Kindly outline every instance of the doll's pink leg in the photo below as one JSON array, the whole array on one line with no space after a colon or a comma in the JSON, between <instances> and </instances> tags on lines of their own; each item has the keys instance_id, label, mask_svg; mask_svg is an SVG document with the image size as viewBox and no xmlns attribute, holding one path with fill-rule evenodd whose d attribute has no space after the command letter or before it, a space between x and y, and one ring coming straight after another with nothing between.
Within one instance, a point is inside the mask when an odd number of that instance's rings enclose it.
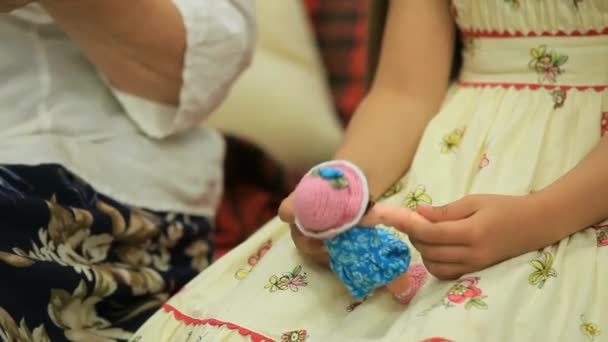
<instances>
[{"instance_id":1,"label":"doll's pink leg","mask_svg":"<svg viewBox=\"0 0 608 342\"><path fill-rule=\"evenodd\" d=\"M419 289L424 285L428 276L428 272L422 263L419 263L411 265L407 273L408 278L409 282L409 286L402 291L398 292L391 291L400 302L404 304L408 304L413 298L416 294ZM398 280L402 277L400 277L395 280Z\"/></svg>"},{"instance_id":2,"label":"doll's pink leg","mask_svg":"<svg viewBox=\"0 0 608 342\"><path fill-rule=\"evenodd\" d=\"M410 288L410 277L409 273L404 273L398 277L390 283L386 285L386 287L394 296L398 296L398 294L408 292Z\"/></svg>"}]
</instances>

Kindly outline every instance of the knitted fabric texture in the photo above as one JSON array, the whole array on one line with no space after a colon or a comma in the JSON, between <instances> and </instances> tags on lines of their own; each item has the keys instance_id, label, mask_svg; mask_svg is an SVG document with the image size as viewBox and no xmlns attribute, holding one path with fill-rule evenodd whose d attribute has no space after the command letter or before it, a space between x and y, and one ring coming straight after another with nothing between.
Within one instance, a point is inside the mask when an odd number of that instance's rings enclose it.
<instances>
[{"instance_id":1,"label":"knitted fabric texture","mask_svg":"<svg viewBox=\"0 0 608 342\"><path fill-rule=\"evenodd\" d=\"M294 191L294 212L301 230L313 232L320 232L354 225L361 219L368 202L367 182L362 172L350 163L342 161L332 161L316 166L304 176Z\"/></svg>"}]
</instances>

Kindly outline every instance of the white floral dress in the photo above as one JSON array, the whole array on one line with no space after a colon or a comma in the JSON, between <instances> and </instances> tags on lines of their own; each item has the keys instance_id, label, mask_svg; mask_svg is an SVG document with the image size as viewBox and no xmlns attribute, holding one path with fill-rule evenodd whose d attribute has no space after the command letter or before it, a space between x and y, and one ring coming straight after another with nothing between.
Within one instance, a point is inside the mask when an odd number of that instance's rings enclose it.
<instances>
[{"instance_id":1,"label":"white floral dress","mask_svg":"<svg viewBox=\"0 0 608 342\"><path fill-rule=\"evenodd\" d=\"M346 289L330 271L317 267L298 254L290 238L287 226L275 219L261 229L256 235L200 275L173 298L136 333L134 341L510 341L608 341L608 224L600 223L545 249L525 254L455 281L430 279L407 308L397 304L388 293L380 292L361 303L353 302ZM472 193L489 193L523 195L547 186L571 169L597 145L608 125L608 0L454 0L453 13L463 33L465 44L463 69L439 113L427 127L410 171L387 195L386 202L414 207L419 203L445 204Z\"/></svg>"}]
</instances>

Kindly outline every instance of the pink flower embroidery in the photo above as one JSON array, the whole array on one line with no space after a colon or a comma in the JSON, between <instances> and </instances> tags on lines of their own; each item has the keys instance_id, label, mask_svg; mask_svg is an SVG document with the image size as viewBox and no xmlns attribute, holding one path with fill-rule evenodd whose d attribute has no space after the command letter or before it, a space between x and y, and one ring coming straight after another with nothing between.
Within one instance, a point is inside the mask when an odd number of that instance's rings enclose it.
<instances>
[{"instance_id":1,"label":"pink flower embroidery","mask_svg":"<svg viewBox=\"0 0 608 342\"><path fill-rule=\"evenodd\" d=\"M558 75L562 74L565 71L561 68L568 60L568 56L566 55L559 54L555 52L547 50L547 46L542 45L537 48L532 48L530 52L533 58L529 63L529 67L534 70L539 74L539 81L542 83L546 81L553 83L555 83Z\"/></svg>"},{"instance_id":2,"label":"pink flower embroidery","mask_svg":"<svg viewBox=\"0 0 608 342\"><path fill-rule=\"evenodd\" d=\"M483 291L477 285L480 279L479 277L469 277L458 280L450 289L444 298L427 309L419 313L419 316L423 316L435 309L439 307L443 307L447 309L454 307L461 304L464 304L464 309L469 310L473 308L485 310L489 307L485 300L488 296L482 296Z\"/></svg>"},{"instance_id":3,"label":"pink flower embroidery","mask_svg":"<svg viewBox=\"0 0 608 342\"><path fill-rule=\"evenodd\" d=\"M298 287L305 286L307 285L306 274L299 274L292 278L290 278L291 274L287 274L280 278L279 281L285 284L291 291L296 292L298 291Z\"/></svg>"},{"instance_id":4,"label":"pink flower embroidery","mask_svg":"<svg viewBox=\"0 0 608 342\"><path fill-rule=\"evenodd\" d=\"M601 127L601 136L603 137L608 131L608 112L604 112L603 114L602 112Z\"/></svg>"},{"instance_id":5,"label":"pink flower embroidery","mask_svg":"<svg viewBox=\"0 0 608 342\"><path fill-rule=\"evenodd\" d=\"M597 244L599 247L603 247L608 246L608 223L606 224L599 224L592 227L596 230L597 240Z\"/></svg>"},{"instance_id":6,"label":"pink flower embroidery","mask_svg":"<svg viewBox=\"0 0 608 342\"><path fill-rule=\"evenodd\" d=\"M235 278L239 280L246 278L253 269L272 246L272 241L268 240L259 247L257 252L249 257L247 263L249 267L239 269L235 274Z\"/></svg>"},{"instance_id":7,"label":"pink flower embroidery","mask_svg":"<svg viewBox=\"0 0 608 342\"><path fill-rule=\"evenodd\" d=\"M259 261L268 251L272 246L272 242L273 241L269 240L268 241L261 245L256 254L250 256L248 260L248 264L251 266L256 266Z\"/></svg>"},{"instance_id":8,"label":"pink flower embroidery","mask_svg":"<svg viewBox=\"0 0 608 342\"><path fill-rule=\"evenodd\" d=\"M554 104L554 109L558 109L563 107L565 102L567 98L567 94L566 90L559 88L550 92L551 97L552 96Z\"/></svg>"},{"instance_id":9,"label":"pink flower embroidery","mask_svg":"<svg viewBox=\"0 0 608 342\"><path fill-rule=\"evenodd\" d=\"M481 170L489 165L490 161L488 157L487 158L487 153L483 153L482 157L481 158L479 166L478 165L479 170Z\"/></svg>"},{"instance_id":10,"label":"pink flower embroidery","mask_svg":"<svg viewBox=\"0 0 608 342\"><path fill-rule=\"evenodd\" d=\"M431 337L433 338L429 338L422 341L420 342L455 342L455 341L447 339L440 337Z\"/></svg>"},{"instance_id":11,"label":"pink flower embroidery","mask_svg":"<svg viewBox=\"0 0 608 342\"><path fill-rule=\"evenodd\" d=\"M448 293L447 299L452 302L457 304L461 304L470 298L476 298L482 295L482 290L476 286L479 280L476 276L471 278L466 278L461 280L456 284L452 287Z\"/></svg>"},{"instance_id":12,"label":"pink flower embroidery","mask_svg":"<svg viewBox=\"0 0 608 342\"><path fill-rule=\"evenodd\" d=\"M269 278L268 282L264 287L272 293L276 292L277 290L284 291L288 289L294 292L298 292L300 287L304 287L308 285L307 273L302 272L302 266L298 265L290 272L286 272L280 277L273 275Z\"/></svg>"}]
</instances>

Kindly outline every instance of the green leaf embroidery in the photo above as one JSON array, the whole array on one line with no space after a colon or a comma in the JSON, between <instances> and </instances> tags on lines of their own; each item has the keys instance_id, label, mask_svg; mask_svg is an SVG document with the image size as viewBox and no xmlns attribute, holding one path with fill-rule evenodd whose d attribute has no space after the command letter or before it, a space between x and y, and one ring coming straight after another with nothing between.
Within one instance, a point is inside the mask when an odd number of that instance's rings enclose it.
<instances>
[{"instance_id":1,"label":"green leaf embroidery","mask_svg":"<svg viewBox=\"0 0 608 342\"><path fill-rule=\"evenodd\" d=\"M585 317L586 316L582 314L580 318L581 322L579 326L582 333L587 336L590 341L594 341L597 336L601 335L601 331L597 324L588 321Z\"/></svg>"},{"instance_id":2,"label":"green leaf embroidery","mask_svg":"<svg viewBox=\"0 0 608 342\"><path fill-rule=\"evenodd\" d=\"M348 181L344 178L340 177L341 178L335 178L330 180L331 185L335 188L340 189L345 187L348 185Z\"/></svg>"},{"instance_id":3,"label":"green leaf embroidery","mask_svg":"<svg viewBox=\"0 0 608 342\"><path fill-rule=\"evenodd\" d=\"M487 296L483 296L481 297L473 298L469 300L465 306L465 309L469 309L473 307L477 308L478 309L484 310L488 309L488 306L483 299L487 298Z\"/></svg>"},{"instance_id":4,"label":"green leaf embroidery","mask_svg":"<svg viewBox=\"0 0 608 342\"><path fill-rule=\"evenodd\" d=\"M552 267L553 263L553 255L549 252L543 252L542 258L536 259L529 262L529 263L535 270L529 275L528 282L532 285L536 285L539 289L543 288L547 280L552 277L557 277L557 271Z\"/></svg>"},{"instance_id":5,"label":"green leaf embroidery","mask_svg":"<svg viewBox=\"0 0 608 342\"><path fill-rule=\"evenodd\" d=\"M299 265L295 267L291 274L294 278L295 277L300 274L301 270L302 270L302 266L300 265Z\"/></svg>"}]
</instances>

